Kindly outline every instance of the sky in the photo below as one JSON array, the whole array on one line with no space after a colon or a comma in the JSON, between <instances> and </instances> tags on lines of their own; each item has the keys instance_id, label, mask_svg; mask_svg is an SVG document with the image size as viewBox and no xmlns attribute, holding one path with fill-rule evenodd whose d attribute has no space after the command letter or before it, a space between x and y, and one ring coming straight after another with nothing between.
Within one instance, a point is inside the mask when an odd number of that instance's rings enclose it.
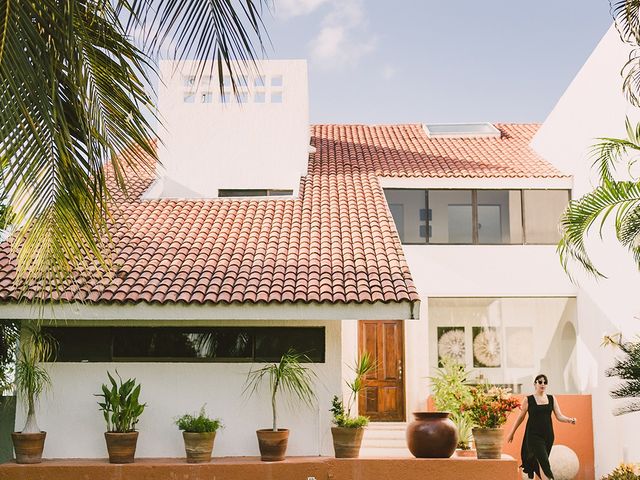
<instances>
[{"instance_id":1,"label":"sky","mask_svg":"<svg viewBox=\"0 0 640 480\"><path fill-rule=\"evenodd\" d=\"M541 0L530 2L511 0L274 0L272 10L263 16L272 46L266 45L268 59L304 58L309 62L310 123L359 123L374 124L487 121L492 122L542 122L612 23L608 0Z\"/></svg>"}]
</instances>

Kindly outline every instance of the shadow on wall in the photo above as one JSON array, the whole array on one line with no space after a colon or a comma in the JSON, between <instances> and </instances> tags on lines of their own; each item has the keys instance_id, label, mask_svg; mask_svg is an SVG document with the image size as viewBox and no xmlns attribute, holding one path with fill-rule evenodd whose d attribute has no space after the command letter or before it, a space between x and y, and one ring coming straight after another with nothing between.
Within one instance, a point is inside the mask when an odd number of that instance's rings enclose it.
<instances>
[{"instance_id":1,"label":"shadow on wall","mask_svg":"<svg viewBox=\"0 0 640 480\"><path fill-rule=\"evenodd\" d=\"M573 323L573 319L577 319L575 302L567 302L559 322L554 333L545 357L541 358L539 371L548 375L553 386L553 390L558 393L579 393L579 383L576 377L577 373L576 349L577 341L577 336L575 327ZM531 384L534 379L530 379Z\"/></svg>"},{"instance_id":2,"label":"shadow on wall","mask_svg":"<svg viewBox=\"0 0 640 480\"><path fill-rule=\"evenodd\" d=\"M0 396L0 463L7 462L13 458L13 447L11 438L11 434L14 429L15 420L16 398L15 396Z\"/></svg>"}]
</instances>

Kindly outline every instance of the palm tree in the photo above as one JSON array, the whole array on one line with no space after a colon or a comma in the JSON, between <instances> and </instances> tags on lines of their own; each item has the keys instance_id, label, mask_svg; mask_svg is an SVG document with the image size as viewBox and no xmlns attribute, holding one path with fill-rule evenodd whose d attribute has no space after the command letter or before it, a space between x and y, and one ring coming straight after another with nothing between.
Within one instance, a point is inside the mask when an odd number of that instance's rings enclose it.
<instances>
[{"instance_id":1,"label":"palm tree","mask_svg":"<svg viewBox=\"0 0 640 480\"><path fill-rule=\"evenodd\" d=\"M75 268L93 266L108 267L109 234L107 224L110 217L109 190L105 165L110 162L118 188L125 189L127 176L152 167L156 159L154 130L144 113L153 115L151 81L156 69L153 59L170 49L175 59L217 59L220 82L224 71L236 76L238 65L247 65L256 58L255 41L262 48L263 25L261 17L266 0L0 0L0 162L10 205L19 228L11 241L17 254L18 276L26 284L37 280L48 289L65 280ZM137 43L133 38L136 32L145 32Z\"/></svg>"},{"instance_id":2,"label":"palm tree","mask_svg":"<svg viewBox=\"0 0 640 480\"><path fill-rule=\"evenodd\" d=\"M636 106L640 106L640 0L609 0L612 15L621 38L626 43L634 47L629 56L629 59L622 70L622 74L624 79L623 90L630 102Z\"/></svg>"},{"instance_id":3,"label":"palm tree","mask_svg":"<svg viewBox=\"0 0 640 480\"><path fill-rule=\"evenodd\" d=\"M576 262L589 273L597 277L605 277L593 263L587 251L585 242L589 232L596 228L601 236L608 219L613 220L617 240L632 252L635 263L640 269L640 181L632 176L627 180L617 180L613 177L622 162L630 172L635 162L633 155L640 153L640 123L634 128L627 118L626 123L627 139L603 138L593 147L594 165L598 170L599 184L596 188L579 199L570 202L560 221L562 237L557 248L565 271L571 276L571 264Z\"/></svg>"}]
</instances>

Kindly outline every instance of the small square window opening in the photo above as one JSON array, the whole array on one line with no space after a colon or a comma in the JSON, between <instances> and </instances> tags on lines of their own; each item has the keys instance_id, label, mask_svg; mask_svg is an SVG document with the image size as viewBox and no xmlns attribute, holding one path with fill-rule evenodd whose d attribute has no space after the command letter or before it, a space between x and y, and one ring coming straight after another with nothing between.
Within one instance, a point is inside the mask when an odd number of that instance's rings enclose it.
<instances>
[{"instance_id":1,"label":"small square window opening","mask_svg":"<svg viewBox=\"0 0 640 480\"><path fill-rule=\"evenodd\" d=\"M283 76L281 75L275 75L271 77L271 86L278 87L284 86L283 85Z\"/></svg>"},{"instance_id":2,"label":"small square window opening","mask_svg":"<svg viewBox=\"0 0 640 480\"><path fill-rule=\"evenodd\" d=\"M279 92L272 92L271 95L271 103L282 103L283 101L283 94L280 90Z\"/></svg>"},{"instance_id":3,"label":"small square window opening","mask_svg":"<svg viewBox=\"0 0 640 480\"><path fill-rule=\"evenodd\" d=\"M266 99L266 96L264 92L259 92L254 94L254 102L257 103L265 103Z\"/></svg>"}]
</instances>

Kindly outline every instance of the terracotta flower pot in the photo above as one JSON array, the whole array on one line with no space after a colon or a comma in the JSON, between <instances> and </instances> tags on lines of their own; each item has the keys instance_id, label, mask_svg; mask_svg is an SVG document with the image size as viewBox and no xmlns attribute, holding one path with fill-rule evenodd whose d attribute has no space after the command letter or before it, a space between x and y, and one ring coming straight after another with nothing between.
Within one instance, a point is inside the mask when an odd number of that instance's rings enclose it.
<instances>
[{"instance_id":1,"label":"terracotta flower pot","mask_svg":"<svg viewBox=\"0 0 640 480\"><path fill-rule=\"evenodd\" d=\"M46 436L46 432L41 431L40 433L28 433L14 432L11 434L15 452L16 462L20 464L34 464L41 463L45 440Z\"/></svg>"},{"instance_id":2,"label":"terracotta flower pot","mask_svg":"<svg viewBox=\"0 0 640 480\"><path fill-rule=\"evenodd\" d=\"M183 436L187 460L187 463L201 463L210 462L216 433L217 432L204 432L200 433L190 432L183 432Z\"/></svg>"},{"instance_id":3,"label":"terracotta flower pot","mask_svg":"<svg viewBox=\"0 0 640 480\"><path fill-rule=\"evenodd\" d=\"M504 432L503 428L477 428L477 427L472 430L476 448L478 459L501 459Z\"/></svg>"},{"instance_id":4,"label":"terracotta flower pot","mask_svg":"<svg viewBox=\"0 0 640 480\"><path fill-rule=\"evenodd\" d=\"M117 464L133 463L137 444L138 431L124 433L106 432L104 433L109 457L109 462Z\"/></svg>"},{"instance_id":5,"label":"terracotta flower pot","mask_svg":"<svg viewBox=\"0 0 640 480\"><path fill-rule=\"evenodd\" d=\"M331 429L333 440L334 450L336 458L358 458L364 432L364 428L356 428L332 427Z\"/></svg>"},{"instance_id":6,"label":"terracotta flower pot","mask_svg":"<svg viewBox=\"0 0 640 480\"><path fill-rule=\"evenodd\" d=\"M284 460L288 443L289 431L288 429L278 429L276 432L271 429L262 429L256 431L262 461L279 461Z\"/></svg>"},{"instance_id":7,"label":"terracotta flower pot","mask_svg":"<svg viewBox=\"0 0 640 480\"><path fill-rule=\"evenodd\" d=\"M457 448L454 455L455 457L464 458L477 458L477 454L475 449L463 449Z\"/></svg>"},{"instance_id":8,"label":"terracotta flower pot","mask_svg":"<svg viewBox=\"0 0 640 480\"><path fill-rule=\"evenodd\" d=\"M449 412L414 412L415 420L408 425L406 434L408 448L413 455L418 458L449 458L455 451L458 440L458 434L456 426L449 418Z\"/></svg>"}]
</instances>

